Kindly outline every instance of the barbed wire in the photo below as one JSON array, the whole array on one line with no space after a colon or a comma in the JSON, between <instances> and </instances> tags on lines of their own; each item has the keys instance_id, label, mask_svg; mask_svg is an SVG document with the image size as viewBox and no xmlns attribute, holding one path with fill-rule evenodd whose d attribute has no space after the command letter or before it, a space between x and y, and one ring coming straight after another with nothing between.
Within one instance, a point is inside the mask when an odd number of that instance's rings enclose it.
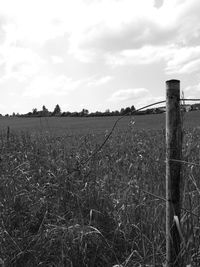
<instances>
[{"instance_id":1,"label":"barbed wire","mask_svg":"<svg viewBox=\"0 0 200 267\"><path fill-rule=\"evenodd\" d=\"M129 111L124 114L119 118L115 121L109 133L104 140L100 146L95 149L89 157L83 162L81 162L81 165L84 166L99 152L106 143L112 134L117 125L119 121L123 119L125 116L130 115L134 115L135 113L140 111L146 108L159 104L165 103L167 101L163 100L165 101L161 101L150 104L140 108L133 111Z\"/></svg>"},{"instance_id":2,"label":"barbed wire","mask_svg":"<svg viewBox=\"0 0 200 267\"><path fill-rule=\"evenodd\" d=\"M132 116L136 114L138 112L144 109L146 109L153 106L160 104L166 103L166 100L162 100L162 101L155 102L151 104L147 105L144 106L140 108L133 111L129 111L124 114L119 118L115 121L110 131L104 140L92 153L88 158L80 163L81 166L83 167L99 152L103 147L109 139L114 131L119 121L126 117L127 115L131 115ZM190 99L185 98L181 98L180 101L200 101L200 99L188 98Z\"/></svg>"},{"instance_id":3,"label":"barbed wire","mask_svg":"<svg viewBox=\"0 0 200 267\"><path fill-rule=\"evenodd\" d=\"M189 99L181 98L180 101L193 101L191 102L196 101L200 101L200 99L195 99L193 98Z\"/></svg>"},{"instance_id":4,"label":"barbed wire","mask_svg":"<svg viewBox=\"0 0 200 267\"><path fill-rule=\"evenodd\" d=\"M167 199L163 197L156 195L154 193L141 189L142 192L151 196L157 199L161 200L165 202L167 202ZM190 211L187 209L183 207L181 207L181 211L182 210L198 218L200 217L200 216L191 211Z\"/></svg>"}]
</instances>

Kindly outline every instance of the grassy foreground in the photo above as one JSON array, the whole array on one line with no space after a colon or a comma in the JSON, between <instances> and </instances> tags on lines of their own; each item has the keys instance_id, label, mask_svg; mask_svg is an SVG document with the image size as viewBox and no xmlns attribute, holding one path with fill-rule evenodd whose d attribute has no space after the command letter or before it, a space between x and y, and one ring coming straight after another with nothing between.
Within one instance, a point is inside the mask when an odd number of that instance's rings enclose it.
<instances>
[{"instance_id":1,"label":"grassy foreground","mask_svg":"<svg viewBox=\"0 0 200 267\"><path fill-rule=\"evenodd\" d=\"M163 130L136 130L131 124L127 130L117 129L113 135L98 154L86 165L81 165L88 157L105 136L101 133L82 135L75 134L71 136L67 135L58 136L39 133L33 136L26 132L11 132L8 137L5 131L0 136L1 157L0 162L0 262L2 266L43 266L98 267L119 265L124 267L155 266L162 266L165 261L165 201L160 199L165 197L165 134ZM183 265L199 266L200 226L199 222L200 214L200 193L199 166L183 164L183 207L189 211L183 210L181 219L182 243L181 257L184 261ZM185 161L200 164L200 129L185 131L183 155Z\"/></svg>"}]
</instances>

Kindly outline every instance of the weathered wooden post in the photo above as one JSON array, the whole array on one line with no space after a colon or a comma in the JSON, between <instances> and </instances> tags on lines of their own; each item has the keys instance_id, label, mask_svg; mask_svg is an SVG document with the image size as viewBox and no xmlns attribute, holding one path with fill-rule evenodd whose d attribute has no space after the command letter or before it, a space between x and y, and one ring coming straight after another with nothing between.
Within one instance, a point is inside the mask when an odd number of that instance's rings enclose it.
<instances>
[{"instance_id":1,"label":"weathered wooden post","mask_svg":"<svg viewBox=\"0 0 200 267\"><path fill-rule=\"evenodd\" d=\"M180 216L181 200L180 193L181 171L181 163L180 163L182 151L182 132L180 110L180 80L170 80L166 82L166 267L181 267L180 250L180 238L178 230L174 220L174 216L177 216L180 222Z\"/></svg>"}]
</instances>

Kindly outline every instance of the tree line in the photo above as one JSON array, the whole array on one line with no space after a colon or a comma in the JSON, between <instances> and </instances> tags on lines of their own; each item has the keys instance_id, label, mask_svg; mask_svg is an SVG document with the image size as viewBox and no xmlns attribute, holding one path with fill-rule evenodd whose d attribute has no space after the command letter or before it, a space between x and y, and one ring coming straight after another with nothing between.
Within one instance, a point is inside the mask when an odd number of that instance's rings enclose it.
<instances>
[{"instance_id":1,"label":"tree line","mask_svg":"<svg viewBox=\"0 0 200 267\"><path fill-rule=\"evenodd\" d=\"M77 111L73 112L67 111L62 112L60 107L57 103L53 111L50 111L43 105L41 110L37 110L35 107L32 111L25 114L14 113L14 111L12 115L7 114L5 115L6 117L10 116L15 117L89 117L110 116L117 116L130 115L134 113L134 115L140 115L157 114L165 112L165 107L161 107L148 109L140 111L136 111L136 110L133 104L131 107L122 108L119 110L111 111L108 109L103 112L99 111L93 112L89 112L89 110L87 109L82 109L82 111L78 112ZM185 111L191 111L200 110L200 106L199 102L191 105L181 105L182 110ZM2 116L1 113L0 116Z\"/></svg>"},{"instance_id":2,"label":"tree line","mask_svg":"<svg viewBox=\"0 0 200 267\"><path fill-rule=\"evenodd\" d=\"M33 109L32 112L29 112L25 114L21 114L17 113L18 114L13 113L12 116L23 117L82 117L109 116L118 116L127 114L131 114L135 111L135 107L132 105L131 107L121 108L121 110L110 111L109 109L108 109L103 112L99 111L93 112L89 112L89 110L87 109L83 109L79 112L75 111L74 112L66 111L62 111L59 105L57 104L54 109L53 111L49 111L46 107L47 106L43 105L41 110L39 110L36 108ZM9 116L7 113L6 116Z\"/></svg>"}]
</instances>

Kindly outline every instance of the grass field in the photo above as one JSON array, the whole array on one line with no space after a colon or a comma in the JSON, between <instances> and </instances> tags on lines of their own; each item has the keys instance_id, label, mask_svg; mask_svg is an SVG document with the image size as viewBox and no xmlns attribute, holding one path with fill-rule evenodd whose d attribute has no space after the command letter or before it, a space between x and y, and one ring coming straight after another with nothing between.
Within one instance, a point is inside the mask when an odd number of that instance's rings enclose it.
<instances>
[{"instance_id":1,"label":"grass field","mask_svg":"<svg viewBox=\"0 0 200 267\"><path fill-rule=\"evenodd\" d=\"M119 117L91 117L87 118L57 117L33 118L23 118L11 117L7 118L3 117L0 120L0 129L5 129L10 125L11 130L35 132L50 132L57 135L61 135L66 134L68 135L80 133L82 134L93 133L102 133L106 131L111 129L115 121ZM128 129L130 121L135 121L134 129L139 130L157 130L165 128L165 114L157 114L153 115L128 116L122 119L119 123L117 129ZM187 128L191 128L200 126L200 111L193 111L195 112L184 113L184 126Z\"/></svg>"},{"instance_id":2,"label":"grass field","mask_svg":"<svg viewBox=\"0 0 200 267\"><path fill-rule=\"evenodd\" d=\"M106 136L116 118L111 117L103 118L48 118L36 119L1 118L0 122L1 126L0 147L1 151L0 162L0 213L0 262L2 266L32 267L37 266L98 267L119 265L124 267L157 266L161 267L165 261L165 201L161 200L165 197L165 151L164 114L126 118L120 122L114 133L102 149L86 164L82 164L91 154ZM183 152L183 160L195 164L183 164L182 199L184 209L181 215L182 247L181 256L184 265L199 266L200 258L200 228L199 224L200 212L200 183L199 176L200 154L200 127L199 112L186 113L184 119L185 124ZM10 135L7 134L7 126L10 126ZM136 124L130 124L130 120L134 120Z\"/></svg>"}]
</instances>

